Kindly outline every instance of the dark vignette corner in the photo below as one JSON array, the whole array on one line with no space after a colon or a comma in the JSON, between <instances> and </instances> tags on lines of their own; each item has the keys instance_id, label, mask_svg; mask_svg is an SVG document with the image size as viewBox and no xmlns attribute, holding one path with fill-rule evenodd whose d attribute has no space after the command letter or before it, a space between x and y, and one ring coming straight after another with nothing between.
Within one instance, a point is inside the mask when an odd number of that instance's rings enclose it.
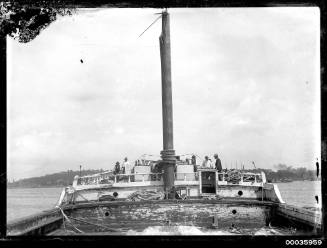
<instances>
[{"instance_id":1,"label":"dark vignette corner","mask_svg":"<svg viewBox=\"0 0 327 248\"><path fill-rule=\"evenodd\" d=\"M326 224L327 217L325 212L327 201L326 184L327 170L326 166L327 162L327 137L326 139L327 130L326 126L327 122L327 118L325 113L327 113L326 97L327 93L326 72L326 33L327 35L326 20L327 16L326 9L326 4L323 0L309 1L253 1L244 2L232 0L233 1L197 0L164 0L160 1L152 0L131 0L127 1L115 0L110 1L100 0L70 0L64 1L56 0L38 1L16 0L16 2L23 4L31 4L38 5L42 2L48 2L57 3L65 2L68 7L86 7L90 8L99 7L152 7L156 8L171 7L247 7L280 6L316 6L320 8L321 41L320 42L321 74L321 161L322 185L323 237L326 238L327 231ZM0 194L2 199L0 201L1 206L0 223L0 230L1 238L6 237L6 185L7 181L6 168L7 163L6 156L6 133L7 129L6 120L7 109L6 68L6 37L1 35L0 40L0 61L0 76L0 97L1 115L0 124L1 152L0 156L1 160L0 169ZM283 241L287 238L280 238L245 237L235 238L233 242L226 242L232 240L226 237L221 239L222 243L235 245L235 242L239 243L243 240L255 244L264 244L268 242L275 242L283 247L286 245ZM129 238L112 238L117 241L112 243L113 246L120 246L121 242L137 242L144 244L149 239ZM185 238L165 238L153 237L154 243L163 242L167 246L167 241L174 241L181 245L181 241L186 241ZM212 241L217 242L217 238L209 238L206 240L200 237L195 237L188 241ZM85 245L91 245L88 241L100 241L99 237L90 237L85 239ZM45 239L45 241L53 241L60 245L61 237L54 240ZM67 237L69 241L81 241L81 239L74 239ZM24 239L14 239L17 241L24 241ZM33 241L40 240L32 238ZM107 237L103 239L107 240Z\"/></svg>"},{"instance_id":2,"label":"dark vignette corner","mask_svg":"<svg viewBox=\"0 0 327 248\"><path fill-rule=\"evenodd\" d=\"M0 205L1 212L0 217L0 233L1 237L4 237L6 230L6 184L7 180L6 169L6 128L7 130L6 121L6 63L6 36L0 36L0 79L0 109L1 107L0 113L1 117L0 118L0 138L1 142L0 147L1 152L0 155L0 194L1 198Z\"/></svg>"},{"instance_id":3,"label":"dark vignette corner","mask_svg":"<svg viewBox=\"0 0 327 248\"><path fill-rule=\"evenodd\" d=\"M325 240L327 236L327 230L326 226L327 220L326 210L327 206L327 194L326 190L327 186L326 184L327 170L326 166L327 164L327 120L326 112L327 114L327 100L326 102L327 94L327 84L326 80L327 80L326 76L327 60L326 54L327 50L326 41L327 29L326 24L327 20L326 16L327 6L325 2L320 2L321 4L319 5L320 9L320 52L321 84L321 173L322 183L321 187L322 191L322 209L323 233Z\"/></svg>"}]
</instances>

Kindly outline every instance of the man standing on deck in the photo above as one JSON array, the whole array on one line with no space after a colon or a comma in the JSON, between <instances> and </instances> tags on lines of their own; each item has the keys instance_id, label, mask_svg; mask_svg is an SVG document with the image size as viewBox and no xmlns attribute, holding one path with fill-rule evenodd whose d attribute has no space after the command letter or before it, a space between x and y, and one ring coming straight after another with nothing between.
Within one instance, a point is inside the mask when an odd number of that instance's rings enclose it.
<instances>
[{"instance_id":1,"label":"man standing on deck","mask_svg":"<svg viewBox=\"0 0 327 248\"><path fill-rule=\"evenodd\" d=\"M195 155L192 155L191 162L192 166L193 164L194 172L197 172L196 157Z\"/></svg>"},{"instance_id":2,"label":"man standing on deck","mask_svg":"<svg viewBox=\"0 0 327 248\"><path fill-rule=\"evenodd\" d=\"M120 172L120 163L117 161L115 165L114 175L115 174L119 174Z\"/></svg>"},{"instance_id":3,"label":"man standing on deck","mask_svg":"<svg viewBox=\"0 0 327 248\"><path fill-rule=\"evenodd\" d=\"M192 155L191 161L192 165L196 165L196 156L194 155Z\"/></svg>"},{"instance_id":4,"label":"man standing on deck","mask_svg":"<svg viewBox=\"0 0 327 248\"><path fill-rule=\"evenodd\" d=\"M218 173L221 173L222 172L222 168L221 161L219 158L217 153L213 155L215 156L214 157L216 161L215 162L215 168L217 169ZM222 175L219 175L219 180L222 180Z\"/></svg>"},{"instance_id":5,"label":"man standing on deck","mask_svg":"<svg viewBox=\"0 0 327 248\"><path fill-rule=\"evenodd\" d=\"M127 157L125 157L122 167L124 168L124 173L126 174L130 174L131 172L131 166L129 162Z\"/></svg>"},{"instance_id":6,"label":"man standing on deck","mask_svg":"<svg viewBox=\"0 0 327 248\"><path fill-rule=\"evenodd\" d=\"M205 156L205 160L203 161L202 166L203 167L211 168L212 166L212 165L211 161L210 161L208 156Z\"/></svg>"}]
</instances>

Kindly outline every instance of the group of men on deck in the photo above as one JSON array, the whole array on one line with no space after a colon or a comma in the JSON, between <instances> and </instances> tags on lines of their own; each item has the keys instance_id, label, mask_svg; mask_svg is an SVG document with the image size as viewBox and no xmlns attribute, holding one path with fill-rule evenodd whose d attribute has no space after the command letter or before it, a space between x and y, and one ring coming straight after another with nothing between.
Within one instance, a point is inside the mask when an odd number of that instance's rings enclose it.
<instances>
[{"instance_id":1,"label":"group of men on deck","mask_svg":"<svg viewBox=\"0 0 327 248\"><path fill-rule=\"evenodd\" d=\"M114 174L131 174L132 170L132 166L128 160L128 159L129 158L125 157L123 162L121 166L118 160L115 165L114 172ZM213 155L215 160L214 164L208 156L205 156L205 159L202 164L202 167L210 168L215 169L219 172L223 171L222 170L222 167L220 158L219 158L217 153ZM196 163L195 156L192 156L192 165L193 163L195 167L196 166L195 163Z\"/></svg>"},{"instance_id":2,"label":"group of men on deck","mask_svg":"<svg viewBox=\"0 0 327 248\"><path fill-rule=\"evenodd\" d=\"M118 161L116 162L114 170L114 174L130 174L132 169L132 167L126 156L124 159L124 162L122 163L122 167Z\"/></svg>"},{"instance_id":3,"label":"group of men on deck","mask_svg":"<svg viewBox=\"0 0 327 248\"><path fill-rule=\"evenodd\" d=\"M210 168L215 169L219 172L222 171L222 167L220 157L219 159L218 154L214 154L215 163L214 164L208 156L205 156L205 159L202 164L202 167Z\"/></svg>"}]
</instances>

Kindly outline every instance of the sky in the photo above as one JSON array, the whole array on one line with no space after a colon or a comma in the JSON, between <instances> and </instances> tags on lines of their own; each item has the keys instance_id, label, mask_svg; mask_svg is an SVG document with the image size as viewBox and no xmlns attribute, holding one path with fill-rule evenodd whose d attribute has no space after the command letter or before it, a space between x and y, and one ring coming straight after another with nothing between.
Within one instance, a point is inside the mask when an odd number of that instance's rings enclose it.
<instances>
[{"instance_id":1,"label":"sky","mask_svg":"<svg viewBox=\"0 0 327 248\"><path fill-rule=\"evenodd\" d=\"M25 178L69 170L88 169L111 169L116 161L122 161L126 155L132 162L144 154L159 155L162 148L161 81L159 39L161 31L161 19L153 25L142 36L138 37L156 18L161 9L78 9L74 15L59 18L26 45L8 37L7 42L7 175L8 180ZM195 153L202 158L206 155L213 157L214 153L218 153L224 169L243 165L247 168L253 168L250 161L255 161L256 167L272 169L279 163L315 170L315 162L320 156L320 13L317 7L275 7L271 8L190 8L170 9L172 81L174 132L174 147L178 155Z\"/></svg>"}]
</instances>

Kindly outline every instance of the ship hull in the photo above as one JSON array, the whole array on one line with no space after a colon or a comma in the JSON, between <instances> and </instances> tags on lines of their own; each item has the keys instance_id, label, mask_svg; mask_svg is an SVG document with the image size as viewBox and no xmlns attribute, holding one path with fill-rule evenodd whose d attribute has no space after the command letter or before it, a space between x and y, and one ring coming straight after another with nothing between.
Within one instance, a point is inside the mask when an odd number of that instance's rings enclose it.
<instances>
[{"instance_id":1,"label":"ship hull","mask_svg":"<svg viewBox=\"0 0 327 248\"><path fill-rule=\"evenodd\" d=\"M97 202L90 202L67 205L60 209L58 208L11 223L7 227L7 236L26 235L95 235L93 234L104 235L112 234L116 235L141 234L150 227L171 228L183 227L197 228L205 233L214 230L222 230L227 232L251 235L263 228L277 227L285 230L279 235L287 235L306 234L308 235L319 234L321 228L312 212L284 204L250 199L224 199L198 199L176 200L143 201L135 202L119 201ZM66 217L64 217L62 211L63 211Z\"/></svg>"}]
</instances>

